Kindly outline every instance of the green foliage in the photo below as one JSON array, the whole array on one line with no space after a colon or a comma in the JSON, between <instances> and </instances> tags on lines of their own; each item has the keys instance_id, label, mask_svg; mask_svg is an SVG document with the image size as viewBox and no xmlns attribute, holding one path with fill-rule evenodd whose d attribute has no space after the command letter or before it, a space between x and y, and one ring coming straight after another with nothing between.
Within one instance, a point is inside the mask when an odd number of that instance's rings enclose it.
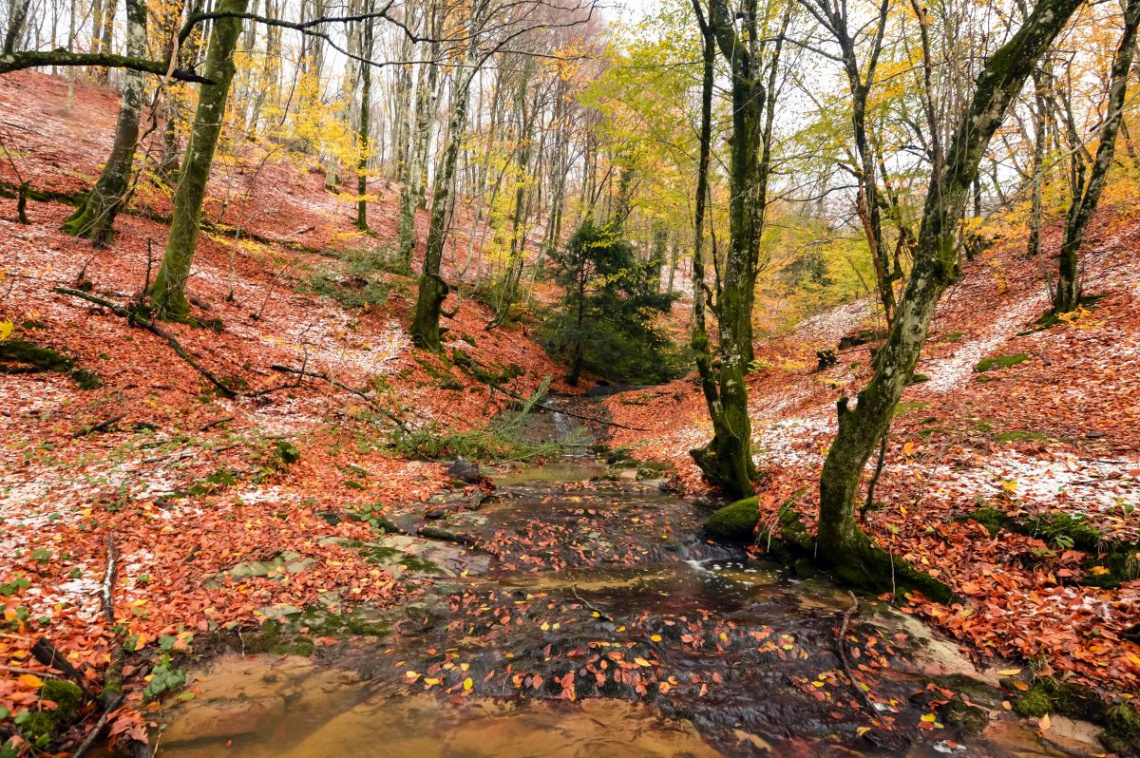
<instances>
[{"instance_id":1,"label":"green foliage","mask_svg":"<svg viewBox=\"0 0 1140 758\"><path fill-rule=\"evenodd\" d=\"M146 699L154 699L166 692L184 685L186 680L186 672L181 669L173 668L169 656L163 655L152 671L150 680L142 693Z\"/></svg>"},{"instance_id":2,"label":"green foliage","mask_svg":"<svg viewBox=\"0 0 1140 758\"><path fill-rule=\"evenodd\" d=\"M599 226L587 218L562 251L552 254L555 278L565 293L557 309L546 323L542 338L549 352L571 366L572 381L583 368L621 383L642 384L664 382L677 375L680 363L678 351L653 320L668 311L676 296L659 292L659 263L638 260L633 247L620 236L620 229L611 224Z\"/></svg>"}]
</instances>

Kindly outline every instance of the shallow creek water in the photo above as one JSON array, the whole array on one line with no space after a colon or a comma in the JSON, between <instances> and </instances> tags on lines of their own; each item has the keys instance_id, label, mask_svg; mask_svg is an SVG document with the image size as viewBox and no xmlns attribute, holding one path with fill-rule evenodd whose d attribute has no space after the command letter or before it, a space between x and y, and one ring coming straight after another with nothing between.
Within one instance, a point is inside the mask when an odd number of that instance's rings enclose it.
<instances>
[{"instance_id":1,"label":"shallow creek water","mask_svg":"<svg viewBox=\"0 0 1140 758\"><path fill-rule=\"evenodd\" d=\"M838 630L852 597L820 577L797 576L784 567L755 559L740 548L707 544L696 536L706 512L657 488L588 460L496 471L497 495L476 510L457 509L433 524L460 541L393 536L384 543L435 564L432 569L404 573L410 596L402 608L378 617L391 622L390 634L319 646L315 658L228 653L190 677L190 699L164 709L159 756L269 758L343 756L407 758L570 756L688 757L769 755L1052 756L1095 747L1077 725L1045 742L1006 712L994 673L977 671L956 648L910 617L865 597L844 641L857 676L866 686L871 704L856 696L836 653ZM981 705L981 733L971 736L941 715L948 698ZM411 533L426 522L412 509L393 518Z\"/></svg>"}]
</instances>

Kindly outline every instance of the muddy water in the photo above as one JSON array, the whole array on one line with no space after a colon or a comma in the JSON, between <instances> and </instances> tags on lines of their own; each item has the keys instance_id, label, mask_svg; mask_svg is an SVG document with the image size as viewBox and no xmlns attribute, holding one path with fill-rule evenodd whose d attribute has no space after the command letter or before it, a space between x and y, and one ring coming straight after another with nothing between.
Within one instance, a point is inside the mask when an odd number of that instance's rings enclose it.
<instances>
[{"instance_id":1,"label":"muddy water","mask_svg":"<svg viewBox=\"0 0 1140 758\"><path fill-rule=\"evenodd\" d=\"M318 648L318 658L227 655L193 676L187 701L164 710L160 755L187 758L222 755L246 758L346 756L434 757L812 755L1061 755L1006 712L994 674L977 670L951 645L906 615L864 599L844 641L871 702L858 697L836 657L837 631L852 597L822 578L799 576L737 548L706 544L697 535L705 513L651 485L588 461L496 472L497 496L477 510L459 510L432 524L461 540L457 544L401 537L398 548L446 558L439 573L405 577L410 591L406 606L390 614L392 633ZM979 706L983 734L972 736L941 715L946 699ZM400 523L413 532L418 514L410 511ZM1078 729L1077 744L1089 749L1091 737Z\"/></svg>"}]
</instances>

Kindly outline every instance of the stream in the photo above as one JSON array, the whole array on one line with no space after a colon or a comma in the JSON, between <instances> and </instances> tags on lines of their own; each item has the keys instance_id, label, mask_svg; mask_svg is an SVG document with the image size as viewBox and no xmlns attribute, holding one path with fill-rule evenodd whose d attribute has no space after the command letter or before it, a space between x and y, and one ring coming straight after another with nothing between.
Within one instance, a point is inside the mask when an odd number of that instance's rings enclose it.
<instances>
[{"instance_id":1,"label":"stream","mask_svg":"<svg viewBox=\"0 0 1140 758\"><path fill-rule=\"evenodd\" d=\"M667 492L652 471L610 467L588 457L499 468L490 471L494 494L480 503L463 490L433 499L437 518L425 522L422 504L390 515L408 534L382 535L364 547L397 574L409 593L402 606L366 617L385 633L319 640L313 657L248 652L245 642L192 674L183 701L173 697L160 715L159 755L177 758L223 755L245 758L332 757L451 758L549 756L939 756L1061 756L1095 747L1080 724L1055 726L1047 741L1008 712L995 670L979 671L952 645L910 616L872 598L860 598L843 643L864 698L847 679L837 652L838 632L854 597L804 566L797 570L765 561L741 547L710 544L700 537L706 511ZM320 620L283 617L284 628L316 638ZM566 416L546 418L565 434ZM413 536L428 525L431 537Z\"/></svg>"}]
</instances>

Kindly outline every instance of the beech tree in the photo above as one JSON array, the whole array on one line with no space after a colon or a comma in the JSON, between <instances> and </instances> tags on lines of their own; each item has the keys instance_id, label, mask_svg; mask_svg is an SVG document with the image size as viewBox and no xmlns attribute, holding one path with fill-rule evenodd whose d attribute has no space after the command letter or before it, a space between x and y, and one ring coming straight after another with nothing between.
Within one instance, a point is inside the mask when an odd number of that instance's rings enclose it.
<instances>
[{"instance_id":1,"label":"beech tree","mask_svg":"<svg viewBox=\"0 0 1140 758\"><path fill-rule=\"evenodd\" d=\"M203 201L213 159L222 128L230 86L235 72L234 53L242 25L241 17L225 16L214 20L203 73L213 84L201 87L195 117L173 201L173 216L163 261L149 293L156 312L160 317L171 319L186 319L190 312L185 290L199 233ZM217 14L245 14L249 0L220 0L216 6Z\"/></svg>"},{"instance_id":2,"label":"beech tree","mask_svg":"<svg viewBox=\"0 0 1140 758\"><path fill-rule=\"evenodd\" d=\"M111 234L115 218L128 194L140 128L140 121L145 89L144 77L141 71L127 69L111 153L95 185L85 196L82 203L63 225L63 232L91 239L96 246L105 245ZM147 10L144 0L126 0L127 28L127 57L143 59L147 52L146 26L147 22Z\"/></svg>"},{"instance_id":3,"label":"beech tree","mask_svg":"<svg viewBox=\"0 0 1140 758\"><path fill-rule=\"evenodd\" d=\"M1107 106L1102 123L1096 135L1099 140L1096 156L1091 165L1086 165L1084 145L1070 120L1067 132L1070 148L1072 195L1066 216L1059 260L1058 277L1053 292L1053 313L1066 313L1076 310L1081 301L1082 293L1079 265L1079 253L1089 224L1096 210L1114 160L1117 138L1122 126L1128 85L1136 45L1137 27L1140 22L1140 0L1128 0L1124 14L1123 32L1112 63Z\"/></svg>"},{"instance_id":4,"label":"beech tree","mask_svg":"<svg viewBox=\"0 0 1140 758\"><path fill-rule=\"evenodd\" d=\"M790 21L792 5L782 11L782 23L772 42L765 42L765 28L776 11L774 5L766 5L762 13L757 0L745 0L741 32L735 28L736 17L725 0L709 0L707 20L699 1L692 3L707 46L714 41L731 69L732 117L730 179L730 241L715 310L719 336L716 366L708 354L708 340L698 337L695 346L707 353L696 358L714 430L713 440L691 454L707 479L732 496L744 497L753 493L756 471L751 452L751 430L745 376L752 358L752 308L760 262L760 247L771 166L776 87L783 37Z\"/></svg>"},{"instance_id":5,"label":"beech tree","mask_svg":"<svg viewBox=\"0 0 1140 758\"><path fill-rule=\"evenodd\" d=\"M900 563L872 544L855 520L855 500L865 466L882 436L886 433L897 404L912 375L939 300L957 274L957 230L987 146L1039 60L1079 6L1082 0L1040 0L1019 30L986 61L966 109L958 121L945 161L932 175L926 195L912 271L887 339L878 356L874 376L859 393L854 407L846 396L838 402L838 433L828 453L820 479L818 559L844 581L857 586L889 587L898 568L900 584L909 579L945 600L945 591L935 582Z\"/></svg>"}]
</instances>

